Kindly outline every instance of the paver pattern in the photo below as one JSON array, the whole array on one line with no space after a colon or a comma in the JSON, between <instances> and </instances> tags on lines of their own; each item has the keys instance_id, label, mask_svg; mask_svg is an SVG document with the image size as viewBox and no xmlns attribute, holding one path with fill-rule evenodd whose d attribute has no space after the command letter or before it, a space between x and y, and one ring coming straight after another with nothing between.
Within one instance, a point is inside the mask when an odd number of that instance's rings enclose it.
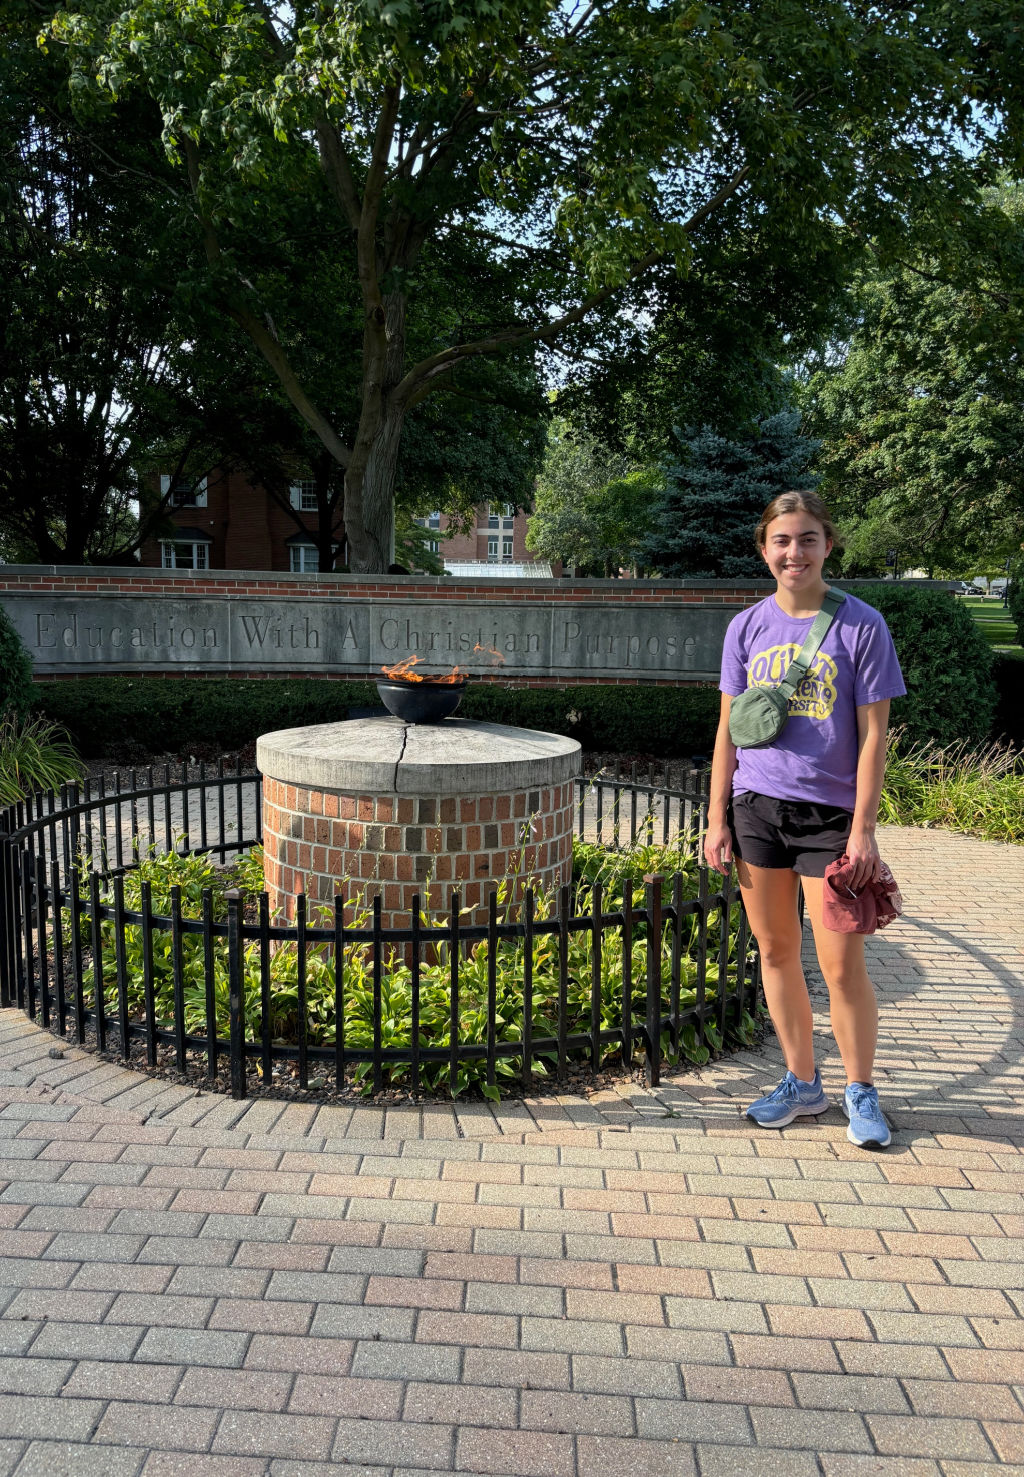
<instances>
[{"instance_id":1,"label":"paver pattern","mask_svg":"<svg viewBox=\"0 0 1024 1477\"><path fill-rule=\"evenodd\" d=\"M0 1477L324 1477L328 1474L498 1473L516 1477L746 1477L973 1477L992 1470L1024 1477L1024 907L1024 851L940 833L888 831L882 848L903 886L908 916L869 944L883 1009L878 1083L896 1130L892 1149L874 1156L848 1145L840 1112L776 1133L755 1130L741 1115L747 1101L780 1075L775 1042L670 1080L660 1089L490 1105L375 1108L232 1101L146 1078L72 1048L52 1060L53 1039L12 1010L0 1017ZM826 1030L824 989L812 972L826 1088L837 1098L844 1081Z\"/></svg>"}]
</instances>

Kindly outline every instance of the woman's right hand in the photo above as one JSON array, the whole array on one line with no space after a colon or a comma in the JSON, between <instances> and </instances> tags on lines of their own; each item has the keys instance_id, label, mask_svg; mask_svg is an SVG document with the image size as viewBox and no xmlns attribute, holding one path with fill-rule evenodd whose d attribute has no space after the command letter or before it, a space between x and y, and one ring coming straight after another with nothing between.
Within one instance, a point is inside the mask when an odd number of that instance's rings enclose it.
<instances>
[{"instance_id":1,"label":"woman's right hand","mask_svg":"<svg viewBox=\"0 0 1024 1477\"><path fill-rule=\"evenodd\" d=\"M709 867L723 875L728 875L732 865L732 834L726 822L718 823L709 823L704 840L704 857Z\"/></svg>"}]
</instances>

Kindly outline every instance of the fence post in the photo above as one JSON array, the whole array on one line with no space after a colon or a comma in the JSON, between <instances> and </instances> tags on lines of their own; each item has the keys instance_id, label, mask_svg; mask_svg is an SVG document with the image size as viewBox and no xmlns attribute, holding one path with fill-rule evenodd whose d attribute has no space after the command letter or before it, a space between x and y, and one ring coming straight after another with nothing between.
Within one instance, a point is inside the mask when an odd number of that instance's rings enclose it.
<instances>
[{"instance_id":1,"label":"fence post","mask_svg":"<svg viewBox=\"0 0 1024 1477\"><path fill-rule=\"evenodd\" d=\"M557 1029L557 1064L556 1073L558 1081L564 1081L567 1074L567 1028L569 972L568 963L571 905L570 887L564 883L559 889L558 918L558 965L559 975Z\"/></svg>"},{"instance_id":2,"label":"fence post","mask_svg":"<svg viewBox=\"0 0 1024 1477\"><path fill-rule=\"evenodd\" d=\"M600 1040L602 1001L602 885L600 881L595 881L592 888L591 957L591 1069L596 1072L599 1068L601 1060L601 1044Z\"/></svg>"},{"instance_id":3,"label":"fence post","mask_svg":"<svg viewBox=\"0 0 1024 1477\"><path fill-rule=\"evenodd\" d=\"M244 1049L243 989L242 936L242 898L237 888L226 891L228 914L229 1029L229 1048L231 1095L236 1101L246 1097L246 1081Z\"/></svg>"},{"instance_id":4,"label":"fence post","mask_svg":"<svg viewBox=\"0 0 1024 1477\"><path fill-rule=\"evenodd\" d=\"M12 960L14 920L11 904L10 881L10 846L6 829L0 828L0 1007L5 1008L11 1006Z\"/></svg>"},{"instance_id":5,"label":"fence post","mask_svg":"<svg viewBox=\"0 0 1024 1477\"><path fill-rule=\"evenodd\" d=\"M663 877L657 874L645 874L644 879L646 890L647 930L646 1009L645 1033L647 1040L645 1075L648 1086L658 1086L660 1082L661 1032L661 955L663 924L662 889Z\"/></svg>"},{"instance_id":6,"label":"fence post","mask_svg":"<svg viewBox=\"0 0 1024 1477\"><path fill-rule=\"evenodd\" d=\"M449 1086L452 1099L456 1096L459 1057L460 1029L460 1001L459 988L461 892L454 889L451 896L451 906L449 932L450 1005L449 1026L450 1035L449 1050Z\"/></svg>"},{"instance_id":7,"label":"fence post","mask_svg":"<svg viewBox=\"0 0 1024 1477\"><path fill-rule=\"evenodd\" d=\"M380 1092L383 1085L382 1062L382 958L383 950L381 914L382 901L379 893L372 898L372 997L373 1007L372 1048L373 1052L372 1067L373 1092Z\"/></svg>"},{"instance_id":8,"label":"fence post","mask_svg":"<svg viewBox=\"0 0 1024 1477\"><path fill-rule=\"evenodd\" d=\"M523 1030L522 1083L528 1092L533 1086L532 1055L533 1023L533 973L534 951L534 893L532 888L526 888L522 912L524 945L523 962Z\"/></svg>"}]
</instances>

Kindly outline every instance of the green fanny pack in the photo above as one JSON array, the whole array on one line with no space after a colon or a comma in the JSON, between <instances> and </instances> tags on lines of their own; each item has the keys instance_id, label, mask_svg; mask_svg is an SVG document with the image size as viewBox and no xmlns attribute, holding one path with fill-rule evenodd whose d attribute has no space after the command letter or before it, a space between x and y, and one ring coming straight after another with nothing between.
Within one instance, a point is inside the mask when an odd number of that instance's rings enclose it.
<instances>
[{"instance_id":1,"label":"green fanny pack","mask_svg":"<svg viewBox=\"0 0 1024 1477\"><path fill-rule=\"evenodd\" d=\"M799 652L794 658L780 684L775 687L751 687L732 699L729 718L729 735L736 748L750 749L768 746L779 737L788 719L790 699L806 675L839 607L846 600L843 592L830 588Z\"/></svg>"}]
</instances>

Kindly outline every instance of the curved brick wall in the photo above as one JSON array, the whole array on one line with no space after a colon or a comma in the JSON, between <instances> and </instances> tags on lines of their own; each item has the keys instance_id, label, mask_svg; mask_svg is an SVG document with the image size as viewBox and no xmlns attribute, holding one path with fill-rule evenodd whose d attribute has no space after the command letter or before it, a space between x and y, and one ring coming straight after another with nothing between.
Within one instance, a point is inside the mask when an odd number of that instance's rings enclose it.
<instances>
[{"instance_id":1,"label":"curved brick wall","mask_svg":"<svg viewBox=\"0 0 1024 1477\"><path fill-rule=\"evenodd\" d=\"M492 794L437 797L355 795L294 787L265 776L263 786L263 826L266 884L273 906L293 918L295 894L305 891L311 904L332 901L344 878L347 894L364 887L367 898L380 892L384 927L407 926L414 896L430 894L430 911L449 911L453 889L458 888L464 905L480 910L480 921L485 921L488 894L505 874L518 873L512 892L517 901L526 885L557 886L570 879L575 786L571 782L496 796Z\"/></svg>"},{"instance_id":2,"label":"curved brick wall","mask_svg":"<svg viewBox=\"0 0 1024 1477\"><path fill-rule=\"evenodd\" d=\"M436 914L449 913L454 889L477 921L486 921L488 896L502 877L513 877L511 897L518 901L527 885L557 886L570 880L578 745L559 736L458 721L412 728L395 719L370 719L267 735L259 741L257 760L263 774L263 831L266 883L272 906L292 920L296 893L305 892L311 907L332 901L343 885L347 896L361 889L367 899L380 894L384 927L407 927L415 895Z\"/></svg>"}]
</instances>

